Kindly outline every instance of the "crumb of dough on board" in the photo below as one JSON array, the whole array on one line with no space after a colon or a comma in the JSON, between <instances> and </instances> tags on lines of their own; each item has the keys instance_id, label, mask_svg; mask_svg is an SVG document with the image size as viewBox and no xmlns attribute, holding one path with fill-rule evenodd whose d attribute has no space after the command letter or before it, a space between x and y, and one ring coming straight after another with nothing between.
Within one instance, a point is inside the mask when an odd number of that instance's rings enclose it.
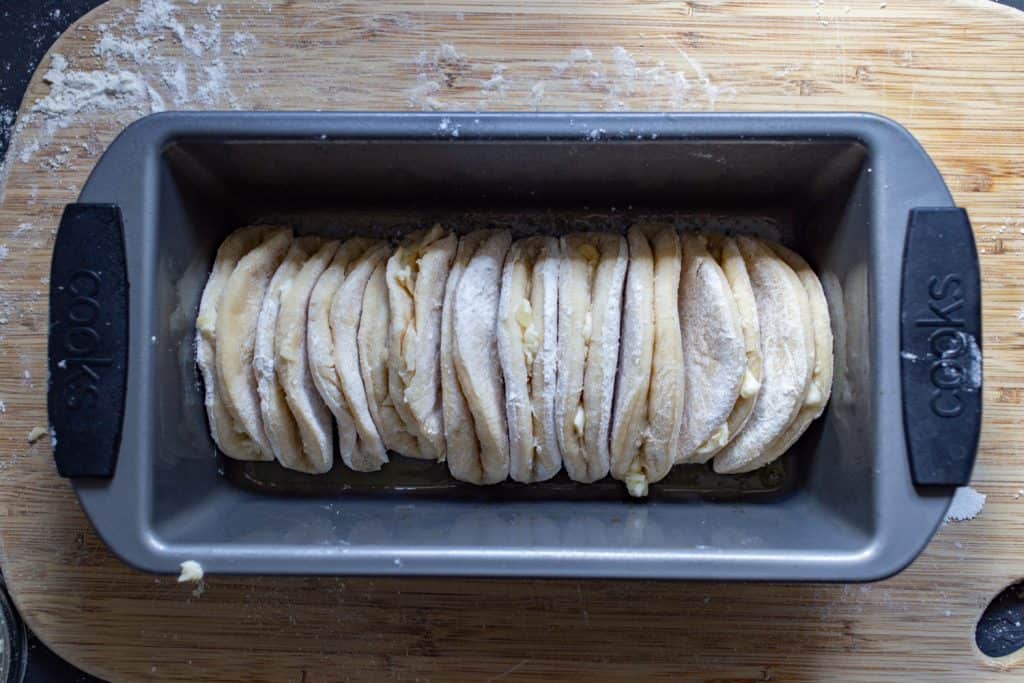
<instances>
[{"instance_id":1,"label":"crumb of dough on board","mask_svg":"<svg viewBox=\"0 0 1024 683\"><path fill-rule=\"evenodd\" d=\"M188 560L180 563L181 572L177 579L177 583L191 582L196 583L202 580L204 576L204 571L201 564L193 560Z\"/></svg>"},{"instance_id":2,"label":"crumb of dough on board","mask_svg":"<svg viewBox=\"0 0 1024 683\"><path fill-rule=\"evenodd\" d=\"M957 487L953 499L946 513L945 522L956 522L974 519L982 510L986 499L986 495L977 491L971 487Z\"/></svg>"},{"instance_id":3,"label":"crumb of dough on board","mask_svg":"<svg viewBox=\"0 0 1024 683\"><path fill-rule=\"evenodd\" d=\"M29 431L26 438L29 444L33 444L49 433L48 429L45 427L41 427L37 426Z\"/></svg>"}]
</instances>

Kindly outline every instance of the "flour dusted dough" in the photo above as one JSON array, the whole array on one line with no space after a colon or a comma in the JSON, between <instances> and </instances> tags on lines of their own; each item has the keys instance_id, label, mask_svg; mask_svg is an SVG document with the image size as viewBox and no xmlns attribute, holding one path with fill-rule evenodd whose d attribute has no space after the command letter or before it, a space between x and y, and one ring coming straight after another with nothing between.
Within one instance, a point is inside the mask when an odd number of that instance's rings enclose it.
<instances>
[{"instance_id":1,"label":"flour dusted dough","mask_svg":"<svg viewBox=\"0 0 1024 683\"><path fill-rule=\"evenodd\" d=\"M351 411L342 391L339 373L336 368L336 336L331 317L332 305L353 261L374 244L372 240L357 237L345 241L338 247L330 263L317 280L309 297L307 312L306 332L307 356L311 377L318 394L336 420L338 437L338 450L343 461L351 467L351 463L362 463L366 460Z\"/></svg>"},{"instance_id":2,"label":"flour dusted dough","mask_svg":"<svg viewBox=\"0 0 1024 683\"><path fill-rule=\"evenodd\" d=\"M386 244L375 241L350 263L344 281L335 293L330 311L331 327L334 333L334 359L341 390L354 424L357 437L356 447L349 455L342 449L341 456L346 465L357 471L375 471L388 462L385 446L375 424L370 410L367 392L361 373L357 338L359 326L363 313L364 294L369 280L377 267L384 263L391 252Z\"/></svg>"},{"instance_id":3,"label":"flour dusted dough","mask_svg":"<svg viewBox=\"0 0 1024 683\"><path fill-rule=\"evenodd\" d=\"M440 356L443 420L446 443L446 454L449 470L454 477L467 481L482 481L483 477L479 443L476 436L471 414L461 387L455 364L454 350L455 344L454 312L455 306L454 302L459 283L471 257L490 234L486 231L476 231L461 238L458 243L455 257L447 280L442 310L442 322Z\"/></svg>"},{"instance_id":4,"label":"flour dusted dough","mask_svg":"<svg viewBox=\"0 0 1024 683\"><path fill-rule=\"evenodd\" d=\"M451 351L456 377L472 422L472 427L478 447L475 452L453 451L448 452L448 467L456 478L478 484L498 483L509 476L509 446L503 380L497 352L496 332L500 285L504 260L511 242L511 234L507 231L487 231L478 239L475 233L467 236L477 248L463 250L463 269L451 300L453 310Z\"/></svg>"},{"instance_id":5,"label":"flour dusted dough","mask_svg":"<svg viewBox=\"0 0 1024 683\"><path fill-rule=\"evenodd\" d=\"M502 274L497 333L499 356L505 381L506 407L510 447L510 475L513 480L524 483L548 480L561 469L562 458L558 445L555 418L555 397L557 346L557 298L560 246L558 238L537 236L517 241L510 248Z\"/></svg>"},{"instance_id":6,"label":"flour dusted dough","mask_svg":"<svg viewBox=\"0 0 1024 683\"><path fill-rule=\"evenodd\" d=\"M628 231L629 263L625 282L620 353L611 441L611 474L625 483L630 494L637 497L647 496L649 483L659 481L667 475L675 461L683 414L685 381L679 311L677 303L681 267L679 238L671 226L647 224L634 226Z\"/></svg>"},{"instance_id":7,"label":"flour dusted dough","mask_svg":"<svg viewBox=\"0 0 1024 683\"><path fill-rule=\"evenodd\" d=\"M253 367L260 399L260 409L266 435L276 459L283 464L294 461L303 448L297 424L286 399L276 371L275 336L280 305L293 280L309 257L319 248L323 241L318 237L301 237L294 240L284 258L272 277L262 304L257 324L254 348Z\"/></svg>"},{"instance_id":8,"label":"flour dusted dough","mask_svg":"<svg viewBox=\"0 0 1024 683\"><path fill-rule=\"evenodd\" d=\"M357 335L357 344L360 374L365 388L368 406L371 416L386 449L408 456L416 455L418 448L416 436L408 431L391 398L389 377L390 311L386 278L386 260L374 268L363 293L361 311Z\"/></svg>"},{"instance_id":9,"label":"flour dusted dough","mask_svg":"<svg viewBox=\"0 0 1024 683\"><path fill-rule=\"evenodd\" d=\"M240 439L250 438L259 448L260 460L274 460L274 454L264 430L256 379L252 367L258 317L269 283L292 241L292 231L288 228L268 228L265 241L247 253L238 263L227 282L218 307L216 335L216 359L221 395L237 429L241 429Z\"/></svg>"},{"instance_id":10,"label":"flour dusted dough","mask_svg":"<svg viewBox=\"0 0 1024 683\"><path fill-rule=\"evenodd\" d=\"M807 386L803 403L797 415L780 437L767 447L763 455L754 461L753 466L763 466L785 453L799 438L813 421L822 414L831 394L834 361L833 352L833 339L828 304L820 281L814 272L803 258L781 245L772 243L768 246L785 261L796 273L807 294L813 332L813 355L811 379Z\"/></svg>"},{"instance_id":11,"label":"flour dusted dough","mask_svg":"<svg viewBox=\"0 0 1024 683\"><path fill-rule=\"evenodd\" d=\"M253 226L238 229L226 238L218 249L210 276L202 294L196 324L196 361L203 378L205 394L204 399L212 436L218 448L227 456L241 460L265 460L266 456L257 442L250 438L240 426L236 424L225 404L220 381L217 374L216 343L219 304L228 281L236 266L243 256L264 241L267 235L267 229L261 226Z\"/></svg>"},{"instance_id":12,"label":"flour dusted dough","mask_svg":"<svg viewBox=\"0 0 1024 683\"><path fill-rule=\"evenodd\" d=\"M578 233L563 237L559 278L558 365L556 415L559 443L566 471L574 481L593 482L607 475L610 467L609 440L614 384L618 358L622 293L628 259L626 239L619 235L596 233Z\"/></svg>"},{"instance_id":13,"label":"flour dusted dough","mask_svg":"<svg viewBox=\"0 0 1024 683\"><path fill-rule=\"evenodd\" d=\"M739 473L756 469L758 460L795 418L803 403L813 368L813 333L807 293L791 267L764 244L754 238L738 237L737 241L749 274L756 302L761 335L763 371L759 397L750 418L738 435L715 456L714 467L718 473Z\"/></svg>"},{"instance_id":14,"label":"flour dusted dough","mask_svg":"<svg viewBox=\"0 0 1024 683\"><path fill-rule=\"evenodd\" d=\"M762 359L760 347L760 328L755 299L745 263L735 239L714 236L711 240L711 251L722 267L730 286L739 314L743 335L746 359L746 367L737 400L726 422L727 435L724 443L706 454L711 457L742 430L753 411L760 393L762 373Z\"/></svg>"},{"instance_id":15,"label":"flour dusted dough","mask_svg":"<svg viewBox=\"0 0 1024 683\"><path fill-rule=\"evenodd\" d=\"M390 309L389 336L389 389L394 406L409 432L416 435L419 449L406 455L427 459L444 460L445 444L442 418L439 353L442 304L447 277L456 249L456 237L436 224L432 229L414 232L402 241L387 263L387 279Z\"/></svg>"},{"instance_id":16,"label":"flour dusted dough","mask_svg":"<svg viewBox=\"0 0 1024 683\"><path fill-rule=\"evenodd\" d=\"M725 273L707 249L707 236L687 232L682 238L683 270L678 298L683 341L686 351L686 408L678 462L705 462L730 439L728 419L739 396L746 367L746 355L740 314Z\"/></svg>"},{"instance_id":17,"label":"flour dusted dough","mask_svg":"<svg viewBox=\"0 0 1024 683\"><path fill-rule=\"evenodd\" d=\"M321 473L329 471L333 464L333 433L330 412L316 390L309 367L306 332L310 297L316 283L333 258L339 246L338 241L327 241L304 264L281 299L274 344L276 373L288 405L297 425L302 445L301 452L285 452L281 465L308 473Z\"/></svg>"}]
</instances>

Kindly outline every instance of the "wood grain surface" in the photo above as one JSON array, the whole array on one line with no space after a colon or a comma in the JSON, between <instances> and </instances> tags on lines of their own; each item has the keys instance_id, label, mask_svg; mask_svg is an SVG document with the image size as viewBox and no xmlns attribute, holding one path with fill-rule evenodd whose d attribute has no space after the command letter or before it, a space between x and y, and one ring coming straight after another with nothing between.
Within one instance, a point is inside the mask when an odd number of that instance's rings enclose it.
<instances>
[{"instance_id":1,"label":"wood grain surface","mask_svg":"<svg viewBox=\"0 0 1024 683\"><path fill-rule=\"evenodd\" d=\"M72 26L50 51L67 57L67 71L103 70L118 77L86 104L39 100L75 87L75 81L43 82L49 56L34 76L23 104L0 207L0 274L0 554L12 596L33 629L58 652L82 668L112 680L262 681L397 680L539 680L585 676L590 679L937 681L1021 680L1024 664L988 660L974 649L973 626L990 598L1024 573L1020 536L1024 515L1024 412L1024 323L1018 313L1024 302L1024 14L982 0L700 1L625 0L580 2L341 2L238 0L179 2L170 22L146 23L158 3L114 0ZM884 114L906 124L929 152L975 225L984 277L985 423L973 485L989 498L976 520L943 526L925 552L904 574L874 585L780 585L595 581L267 578L211 577L201 595L169 578L137 573L120 563L94 534L67 482L56 475L47 439L26 443L30 429L45 425L46 282L53 235L63 204L73 201L98 155L124 125L162 102L167 108L561 110L865 110ZM136 59L103 40L103 25L114 35L152 39Z\"/></svg>"}]
</instances>

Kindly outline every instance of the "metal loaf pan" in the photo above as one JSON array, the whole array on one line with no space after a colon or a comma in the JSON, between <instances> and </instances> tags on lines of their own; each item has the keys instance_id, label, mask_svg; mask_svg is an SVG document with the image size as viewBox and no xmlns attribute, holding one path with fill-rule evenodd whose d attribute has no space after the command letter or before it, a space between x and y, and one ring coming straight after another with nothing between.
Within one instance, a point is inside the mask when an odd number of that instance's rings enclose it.
<instances>
[{"instance_id":1,"label":"metal loaf pan","mask_svg":"<svg viewBox=\"0 0 1024 683\"><path fill-rule=\"evenodd\" d=\"M97 164L77 203L68 206L57 238L52 269L49 404L58 470L70 477L85 511L109 546L128 563L146 570L173 573L184 559L198 560L208 572L278 574L406 574L854 581L879 579L902 569L920 552L942 519L955 486L968 481L980 426L980 293L978 264L969 223L926 154L907 131L887 119L863 114L645 115L614 114L164 113L143 119L126 129ZM477 488L452 482L442 466L396 457L380 474L358 475L339 466L319 478L288 472L273 463L245 464L224 460L208 436L192 342L196 307L217 246L230 230L247 223L289 221L302 233L396 235L437 220L461 231L487 225L511 225L518 233L622 228L644 218L668 219L686 227L776 236L805 256L818 271L830 301L836 352L834 396L825 414L778 464L744 477L722 477L698 465L679 468L643 502L629 501L618 484L576 485L562 477L550 483Z\"/></svg>"}]
</instances>

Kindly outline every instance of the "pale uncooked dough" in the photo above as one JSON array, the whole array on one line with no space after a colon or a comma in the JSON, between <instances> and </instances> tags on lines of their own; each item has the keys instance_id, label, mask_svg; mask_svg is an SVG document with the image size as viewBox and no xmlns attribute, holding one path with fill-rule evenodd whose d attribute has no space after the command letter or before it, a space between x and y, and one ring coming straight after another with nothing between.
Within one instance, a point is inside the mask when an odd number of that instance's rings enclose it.
<instances>
[{"instance_id":1,"label":"pale uncooked dough","mask_svg":"<svg viewBox=\"0 0 1024 683\"><path fill-rule=\"evenodd\" d=\"M626 240L622 236L603 233L577 233L561 238L562 256L559 277L558 365L556 418L564 468L572 480L587 483L606 477L610 469L609 437L615 376L618 360L622 292L628 260Z\"/></svg>"}]
</instances>

